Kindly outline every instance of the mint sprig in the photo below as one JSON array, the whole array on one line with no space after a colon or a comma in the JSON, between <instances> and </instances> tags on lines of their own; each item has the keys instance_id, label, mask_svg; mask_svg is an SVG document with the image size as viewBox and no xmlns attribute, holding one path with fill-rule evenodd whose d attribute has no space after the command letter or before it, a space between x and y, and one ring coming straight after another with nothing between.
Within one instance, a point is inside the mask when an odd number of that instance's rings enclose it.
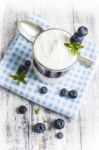
<instances>
[{"instance_id":1,"label":"mint sprig","mask_svg":"<svg viewBox=\"0 0 99 150\"><path fill-rule=\"evenodd\" d=\"M40 114L40 108L38 106L35 110L35 114L37 115Z\"/></svg>"},{"instance_id":2,"label":"mint sprig","mask_svg":"<svg viewBox=\"0 0 99 150\"><path fill-rule=\"evenodd\" d=\"M17 85L21 84L20 83L20 82L24 84L28 84L27 83L25 79L26 75L27 72L25 71L23 71L15 75L10 75L10 76L12 79L17 81Z\"/></svg>"},{"instance_id":3,"label":"mint sprig","mask_svg":"<svg viewBox=\"0 0 99 150\"><path fill-rule=\"evenodd\" d=\"M48 116L48 118L44 119L44 123L47 124L48 124L52 121L51 120Z\"/></svg>"},{"instance_id":4,"label":"mint sprig","mask_svg":"<svg viewBox=\"0 0 99 150\"><path fill-rule=\"evenodd\" d=\"M82 45L77 45L69 43L64 43L64 45L69 48L70 48L71 52L72 55L75 56L81 57L80 56L80 49L84 48L84 46Z\"/></svg>"}]
</instances>

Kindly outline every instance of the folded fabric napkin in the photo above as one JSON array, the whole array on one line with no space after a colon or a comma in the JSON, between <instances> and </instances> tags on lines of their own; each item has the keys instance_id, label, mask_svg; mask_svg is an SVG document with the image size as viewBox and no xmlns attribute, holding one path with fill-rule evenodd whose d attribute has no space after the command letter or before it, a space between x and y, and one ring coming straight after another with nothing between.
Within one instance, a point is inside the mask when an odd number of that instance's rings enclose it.
<instances>
[{"instance_id":1,"label":"folded fabric napkin","mask_svg":"<svg viewBox=\"0 0 99 150\"><path fill-rule=\"evenodd\" d=\"M33 70L32 65L26 77L27 85L20 83L20 85L17 85L15 81L14 82L10 76L11 75L15 74L17 69L19 65L24 63L24 60L33 58L33 51L32 53L33 44L28 41L18 32L17 33L13 41L7 51L3 59L0 64L0 85L7 89L8 89L25 98L31 101L50 109L59 113L65 115L69 117L74 117L77 113L80 108L81 104L84 100L83 98L86 88L87 88L90 81L94 74L98 64L99 54L99 50L94 43L84 40L83 44L85 45L85 49L82 50L82 55L92 60L93 61L93 65L91 68L87 68L78 62L74 65L70 71L66 74L64 80L52 86L50 85L46 85L48 88L48 93L42 96L39 92L39 88L45 85L41 82L34 76L33 75ZM66 88L69 90L76 89L78 92L78 98L74 99L67 97L60 97L59 93L61 88ZM45 21L40 18L36 16L34 16L29 19L38 24L45 30L50 28L52 27L45 22Z\"/></svg>"}]
</instances>

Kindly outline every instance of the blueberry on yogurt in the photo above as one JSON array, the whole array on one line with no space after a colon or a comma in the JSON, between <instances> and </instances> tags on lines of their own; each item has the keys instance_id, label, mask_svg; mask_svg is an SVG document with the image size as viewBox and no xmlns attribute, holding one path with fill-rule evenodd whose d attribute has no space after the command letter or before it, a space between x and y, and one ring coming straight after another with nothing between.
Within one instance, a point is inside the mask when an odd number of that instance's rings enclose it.
<instances>
[{"instance_id":1,"label":"blueberry on yogurt","mask_svg":"<svg viewBox=\"0 0 99 150\"><path fill-rule=\"evenodd\" d=\"M82 42L83 38L82 36L78 36L80 35L76 32L75 34L74 32L73 38L75 42Z\"/></svg>"},{"instance_id":2,"label":"blueberry on yogurt","mask_svg":"<svg viewBox=\"0 0 99 150\"><path fill-rule=\"evenodd\" d=\"M73 37L73 35L70 39L70 42L71 44L80 45L82 44L82 41L75 41Z\"/></svg>"},{"instance_id":3,"label":"blueberry on yogurt","mask_svg":"<svg viewBox=\"0 0 99 150\"><path fill-rule=\"evenodd\" d=\"M82 37L87 35L88 33L88 29L84 26L82 26L78 28L78 34Z\"/></svg>"}]
</instances>

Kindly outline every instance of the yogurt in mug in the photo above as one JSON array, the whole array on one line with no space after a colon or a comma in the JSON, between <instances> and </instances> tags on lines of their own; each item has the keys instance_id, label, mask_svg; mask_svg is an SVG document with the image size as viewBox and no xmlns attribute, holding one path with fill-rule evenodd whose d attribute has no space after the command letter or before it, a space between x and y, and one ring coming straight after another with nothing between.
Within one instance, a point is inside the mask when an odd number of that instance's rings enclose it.
<instances>
[{"instance_id":1,"label":"yogurt in mug","mask_svg":"<svg viewBox=\"0 0 99 150\"><path fill-rule=\"evenodd\" d=\"M64 43L69 42L70 34L65 31L58 29L50 29L40 34L37 38L34 43L33 54L34 52L34 60L33 58L34 65L34 69L36 73L40 80L46 83L52 83L56 82L61 79L68 70L71 65L76 61L76 56L73 56L71 53L70 49L68 47L64 46Z\"/></svg>"}]
</instances>

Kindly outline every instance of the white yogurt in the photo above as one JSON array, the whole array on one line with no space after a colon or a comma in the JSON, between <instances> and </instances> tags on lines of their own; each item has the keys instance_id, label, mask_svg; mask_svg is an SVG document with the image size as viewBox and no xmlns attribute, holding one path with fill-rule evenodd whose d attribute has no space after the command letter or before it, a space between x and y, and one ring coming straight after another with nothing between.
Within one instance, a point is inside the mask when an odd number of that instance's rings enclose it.
<instances>
[{"instance_id":1,"label":"white yogurt","mask_svg":"<svg viewBox=\"0 0 99 150\"><path fill-rule=\"evenodd\" d=\"M65 41L66 42L69 42L69 34L68 34L64 31L57 29L50 29L52 30L47 30L47 31L42 33L42 34L38 36L34 45L34 55L39 62L46 67L50 69L53 69L58 70L63 69L67 67L68 67L73 64L74 61L75 63L76 57L72 55L71 54L70 49L68 47L64 46Z\"/></svg>"}]
</instances>

